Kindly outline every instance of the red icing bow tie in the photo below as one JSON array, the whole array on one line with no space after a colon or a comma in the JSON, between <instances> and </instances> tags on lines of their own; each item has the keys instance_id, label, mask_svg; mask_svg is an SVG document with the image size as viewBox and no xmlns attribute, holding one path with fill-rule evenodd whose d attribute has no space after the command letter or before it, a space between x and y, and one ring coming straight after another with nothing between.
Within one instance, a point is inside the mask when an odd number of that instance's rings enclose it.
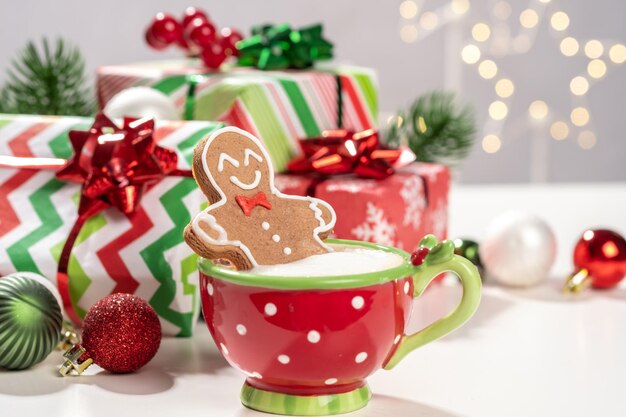
<instances>
[{"instance_id":1,"label":"red icing bow tie","mask_svg":"<svg viewBox=\"0 0 626 417\"><path fill-rule=\"evenodd\" d=\"M325 175L332 175L353 173L360 177L379 179L383 179L395 173L394 167L412 162L416 157L409 149L381 149L378 132L372 129L359 132L354 132L343 129L323 131L321 138L307 139L298 141L305 156L298 157L291 161L287 166L290 171L297 174L306 173L317 173Z\"/></svg>"},{"instance_id":2,"label":"red icing bow tie","mask_svg":"<svg viewBox=\"0 0 626 417\"><path fill-rule=\"evenodd\" d=\"M272 205L268 200L264 192L259 192L251 198L240 195L236 195L235 199L237 203L240 207L243 212L246 216L250 216L253 208L258 205L263 207L271 211Z\"/></svg>"}]
</instances>

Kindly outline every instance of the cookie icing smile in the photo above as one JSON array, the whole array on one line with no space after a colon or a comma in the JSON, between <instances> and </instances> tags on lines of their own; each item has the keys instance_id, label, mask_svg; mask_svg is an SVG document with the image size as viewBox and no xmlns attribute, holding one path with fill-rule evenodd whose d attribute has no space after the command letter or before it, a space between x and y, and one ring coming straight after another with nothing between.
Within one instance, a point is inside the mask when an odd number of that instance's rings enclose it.
<instances>
[{"instance_id":1,"label":"cookie icing smile","mask_svg":"<svg viewBox=\"0 0 626 417\"><path fill-rule=\"evenodd\" d=\"M261 178L261 173L259 170L255 170L255 178L252 182L248 184L244 183L241 181L235 176L234 175L229 178L232 183L238 187L245 190L249 190L257 188L260 182Z\"/></svg>"}]
</instances>

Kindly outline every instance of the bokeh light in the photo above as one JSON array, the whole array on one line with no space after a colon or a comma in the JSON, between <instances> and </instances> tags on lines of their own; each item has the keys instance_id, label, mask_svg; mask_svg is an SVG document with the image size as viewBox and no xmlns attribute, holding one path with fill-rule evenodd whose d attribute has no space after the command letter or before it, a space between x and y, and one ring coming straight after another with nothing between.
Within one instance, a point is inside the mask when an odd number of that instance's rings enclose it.
<instances>
[{"instance_id":1,"label":"bokeh light","mask_svg":"<svg viewBox=\"0 0 626 417\"><path fill-rule=\"evenodd\" d=\"M500 1L493 6L492 11L495 17L501 20L505 20L509 18L511 14L512 10L511 6L508 2L504 1Z\"/></svg>"},{"instance_id":2,"label":"bokeh light","mask_svg":"<svg viewBox=\"0 0 626 417\"><path fill-rule=\"evenodd\" d=\"M498 68L495 62L491 60L485 60L480 63L478 69L480 76L486 79L490 79L494 78L497 74L498 70Z\"/></svg>"},{"instance_id":3,"label":"bokeh light","mask_svg":"<svg viewBox=\"0 0 626 417\"><path fill-rule=\"evenodd\" d=\"M414 25L408 24L404 25L403 25L400 31L400 37L403 42L408 43L412 43L416 41L418 37L418 33L417 29Z\"/></svg>"},{"instance_id":4,"label":"bokeh light","mask_svg":"<svg viewBox=\"0 0 626 417\"><path fill-rule=\"evenodd\" d=\"M451 4L451 8L453 12L459 15L463 15L464 14L470 9L470 5L469 0L452 0Z\"/></svg>"},{"instance_id":5,"label":"bokeh light","mask_svg":"<svg viewBox=\"0 0 626 417\"><path fill-rule=\"evenodd\" d=\"M560 43L560 49L562 54L569 57L573 56L577 54L579 50L579 43L575 38L571 37L565 37Z\"/></svg>"},{"instance_id":6,"label":"bokeh light","mask_svg":"<svg viewBox=\"0 0 626 417\"><path fill-rule=\"evenodd\" d=\"M432 30L436 28L439 22L439 18L438 17L435 13L428 11L429 12L425 12L421 15L419 23L421 27L426 30Z\"/></svg>"},{"instance_id":7,"label":"bokeh light","mask_svg":"<svg viewBox=\"0 0 626 417\"><path fill-rule=\"evenodd\" d=\"M548 115L549 109L547 105L544 101L540 100L536 100L531 103L528 110L531 117L537 120L542 120Z\"/></svg>"},{"instance_id":8,"label":"bokeh light","mask_svg":"<svg viewBox=\"0 0 626 417\"><path fill-rule=\"evenodd\" d=\"M585 43L584 50L585 54L588 58L592 59L599 58L604 52L604 46L600 41L596 40L591 40Z\"/></svg>"},{"instance_id":9,"label":"bokeh light","mask_svg":"<svg viewBox=\"0 0 626 417\"><path fill-rule=\"evenodd\" d=\"M499 137L493 134L489 134L484 137L482 141L482 149L487 153L491 154L495 153L499 151L501 147L501 141Z\"/></svg>"},{"instance_id":10,"label":"bokeh light","mask_svg":"<svg viewBox=\"0 0 626 417\"><path fill-rule=\"evenodd\" d=\"M490 27L486 24L481 22L474 25L472 29L472 37L478 42L483 42L489 39L490 35L491 35L491 31Z\"/></svg>"},{"instance_id":11,"label":"bokeh light","mask_svg":"<svg viewBox=\"0 0 626 417\"><path fill-rule=\"evenodd\" d=\"M597 79L602 78L606 73L607 69L606 65L603 60L597 59L593 59L595 60L590 61L587 67L587 71L590 76Z\"/></svg>"},{"instance_id":12,"label":"bokeh light","mask_svg":"<svg viewBox=\"0 0 626 417\"><path fill-rule=\"evenodd\" d=\"M418 11L418 7L415 1L410 0L406 0L401 3L399 8L400 12L400 15L405 19L411 19L415 17L417 15Z\"/></svg>"},{"instance_id":13,"label":"bokeh light","mask_svg":"<svg viewBox=\"0 0 626 417\"><path fill-rule=\"evenodd\" d=\"M481 56L480 49L476 45L470 44L465 46L462 50L461 54L463 61L469 64L473 64L479 61Z\"/></svg>"},{"instance_id":14,"label":"bokeh light","mask_svg":"<svg viewBox=\"0 0 626 417\"><path fill-rule=\"evenodd\" d=\"M589 113L587 109L583 107L578 107L573 109L570 115L570 118L573 124L580 127L586 125L589 121L590 117Z\"/></svg>"},{"instance_id":15,"label":"bokeh light","mask_svg":"<svg viewBox=\"0 0 626 417\"><path fill-rule=\"evenodd\" d=\"M507 116L508 112L508 108L506 104L502 101L496 100L490 104L488 111L491 118L495 120L502 120Z\"/></svg>"},{"instance_id":16,"label":"bokeh light","mask_svg":"<svg viewBox=\"0 0 626 417\"><path fill-rule=\"evenodd\" d=\"M590 130L586 130L581 132L578 136L577 140L578 144L582 149L587 150L591 149L592 148L596 145L597 141L596 135L591 131Z\"/></svg>"},{"instance_id":17,"label":"bokeh light","mask_svg":"<svg viewBox=\"0 0 626 417\"><path fill-rule=\"evenodd\" d=\"M626 59L626 46L622 44L615 44L610 48L609 53L609 57L611 61L617 64L625 63Z\"/></svg>"},{"instance_id":18,"label":"bokeh light","mask_svg":"<svg viewBox=\"0 0 626 417\"><path fill-rule=\"evenodd\" d=\"M589 88L589 83L586 78L581 76L577 76L572 79L570 83L570 89L573 94L579 96L586 94Z\"/></svg>"},{"instance_id":19,"label":"bokeh light","mask_svg":"<svg viewBox=\"0 0 626 417\"><path fill-rule=\"evenodd\" d=\"M551 16L550 22L553 29L559 31L563 31L567 29L570 23L569 17L566 13L562 11L558 11Z\"/></svg>"},{"instance_id":20,"label":"bokeh light","mask_svg":"<svg viewBox=\"0 0 626 417\"><path fill-rule=\"evenodd\" d=\"M535 10L531 9L527 9L522 11L519 18L520 24L524 27L529 29L534 27L538 24L539 20L539 16Z\"/></svg>"},{"instance_id":21,"label":"bokeh light","mask_svg":"<svg viewBox=\"0 0 626 417\"><path fill-rule=\"evenodd\" d=\"M495 88L496 93L499 97L506 98L510 97L514 92L515 88L513 83L510 79L502 78L496 83Z\"/></svg>"},{"instance_id":22,"label":"bokeh light","mask_svg":"<svg viewBox=\"0 0 626 417\"><path fill-rule=\"evenodd\" d=\"M569 128L566 122L562 121L556 121L551 125L550 129L550 133L553 139L558 140L564 140L568 137L569 133Z\"/></svg>"}]
</instances>

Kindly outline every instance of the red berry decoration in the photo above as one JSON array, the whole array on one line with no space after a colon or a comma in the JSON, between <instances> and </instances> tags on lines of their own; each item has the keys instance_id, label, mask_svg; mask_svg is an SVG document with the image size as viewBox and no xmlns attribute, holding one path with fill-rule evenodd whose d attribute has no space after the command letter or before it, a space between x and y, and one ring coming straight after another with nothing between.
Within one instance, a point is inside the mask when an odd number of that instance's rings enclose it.
<instances>
[{"instance_id":1,"label":"red berry decoration","mask_svg":"<svg viewBox=\"0 0 626 417\"><path fill-rule=\"evenodd\" d=\"M105 297L90 308L83 322L82 345L75 345L63 355L67 360L60 370L61 374L65 375L74 369L80 374L92 362L112 373L127 373L136 371L149 362L155 355L159 348L161 339L161 328L158 316L153 308L143 299L134 295L118 293Z\"/></svg>"},{"instance_id":2,"label":"red berry decoration","mask_svg":"<svg viewBox=\"0 0 626 417\"><path fill-rule=\"evenodd\" d=\"M165 43L161 42L160 42L154 37L149 29L145 31L145 39L149 46L157 50L162 50L168 47L169 45Z\"/></svg>"},{"instance_id":3,"label":"red berry decoration","mask_svg":"<svg viewBox=\"0 0 626 417\"><path fill-rule=\"evenodd\" d=\"M420 247L414 251L411 255L411 263L415 266L419 266L423 264L427 255L428 255L430 251L428 248L424 247Z\"/></svg>"},{"instance_id":4,"label":"red berry decoration","mask_svg":"<svg viewBox=\"0 0 626 417\"><path fill-rule=\"evenodd\" d=\"M186 7L182 21L182 25L185 29L188 24L198 18L206 22L209 22L208 16L205 12L194 7Z\"/></svg>"},{"instance_id":5,"label":"red berry decoration","mask_svg":"<svg viewBox=\"0 0 626 417\"><path fill-rule=\"evenodd\" d=\"M599 229L585 231L575 247L573 257L576 270L567 280L564 289L568 293L578 293L589 284L595 288L603 289L615 287L626 275L626 240L619 234L610 230Z\"/></svg>"},{"instance_id":6,"label":"red berry decoration","mask_svg":"<svg viewBox=\"0 0 626 417\"><path fill-rule=\"evenodd\" d=\"M218 29L209 19L205 12L194 7L187 7L180 22L171 16L163 13L158 13L145 33L146 42L154 49L162 50L174 43L186 50L189 57L200 57L205 64L207 68L217 70L229 56L238 56L236 45L243 37L240 32L230 28L223 28L218 35Z\"/></svg>"},{"instance_id":7,"label":"red berry decoration","mask_svg":"<svg viewBox=\"0 0 626 417\"><path fill-rule=\"evenodd\" d=\"M194 45L198 47L203 48L210 47L212 43L216 42L216 28L210 23L206 21L200 19L196 19L186 26L186 33L188 41Z\"/></svg>"},{"instance_id":8,"label":"red berry decoration","mask_svg":"<svg viewBox=\"0 0 626 417\"><path fill-rule=\"evenodd\" d=\"M226 53L223 47L220 43L214 43L208 47L204 48L201 53L201 57L206 67L210 69L218 69L227 57Z\"/></svg>"},{"instance_id":9,"label":"red berry decoration","mask_svg":"<svg viewBox=\"0 0 626 417\"><path fill-rule=\"evenodd\" d=\"M238 50L236 47L237 42L241 41L243 38L242 34L236 30L229 28L222 28L220 32L222 45L227 55L238 56Z\"/></svg>"},{"instance_id":10,"label":"red berry decoration","mask_svg":"<svg viewBox=\"0 0 626 417\"><path fill-rule=\"evenodd\" d=\"M158 13L149 27L146 32L146 39L150 45L158 49L162 49L162 48L178 41L182 38L182 27L176 19L170 15L162 13Z\"/></svg>"}]
</instances>

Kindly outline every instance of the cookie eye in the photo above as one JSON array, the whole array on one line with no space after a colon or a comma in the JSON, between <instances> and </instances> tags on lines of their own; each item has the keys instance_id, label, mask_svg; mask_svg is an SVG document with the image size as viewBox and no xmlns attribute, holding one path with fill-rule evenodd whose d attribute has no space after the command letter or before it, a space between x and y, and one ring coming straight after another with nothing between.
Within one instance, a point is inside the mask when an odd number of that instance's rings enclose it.
<instances>
[{"instance_id":1,"label":"cookie eye","mask_svg":"<svg viewBox=\"0 0 626 417\"><path fill-rule=\"evenodd\" d=\"M218 172L222 172L224 169L224 163L225 161L238 168L240 165L239 161L232 157L226 153L221 153L219 157L218 166ZM247 155L246 157L246 166L247 164Z\"/></svg>"},{"instance_id":2,"label":"cookie eye","mask_svg":"<svg viewBox=\"0 0 626 417\"><path fill-rule=\"evenodd\" d=\"M247 147L244 151L244 166L248 166L250 161L250 157L251 157L255 159L260 163L263 161L262 157L258 154L252 150L248 148Z\"/></svg>"}]
</instances>

